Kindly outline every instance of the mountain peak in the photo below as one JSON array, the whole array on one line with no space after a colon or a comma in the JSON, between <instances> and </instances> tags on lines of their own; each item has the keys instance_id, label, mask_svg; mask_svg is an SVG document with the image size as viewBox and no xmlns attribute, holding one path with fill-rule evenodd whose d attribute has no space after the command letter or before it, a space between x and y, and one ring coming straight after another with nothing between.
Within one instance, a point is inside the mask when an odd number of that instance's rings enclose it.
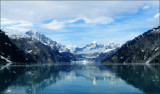
<instances>
[{"instance_id":1,"label":"mountain peak","mask_svg":"<svg viewBox=\"0 0 160 94\"><path fill-rule=\"evenodd\" d=\"M26 34L30 36L32 36L36 34L38 32L36 30L32 29L28 31L24 34Z\"/></svg>"},{"instance_id":2,"label":"mountain peak","mask_svg":"<svg viewBox=\"0 0 160 94\"><path fill-rule=\"evenodd\" d=\"M97 41L93 41L93 44L97 44Z\"/></svg>"},{"instance_id":3,"label":"mountain peak","mask_svg":"<svg viewBox=\"0 0 160 94\"><path fill-rule=\"evenodd\" d=\"M27 32L30 32L34 33L38 32L34 29L32 29Z\"/></svg>"},{"instance_id":4,"label":"mountain peak","mask_svg":"<svg viewBox=\"0 0 160 94\"><path fill-rule=\"evenodd\" d=\"M65 52L69 50L64 46L66 45L63 45L59 43L58 43L55 41L54 41L51 39L47 37L41 33L40 33L33 29L34 30L31 30L27 32L26 31L26 35L30 36L33 40L37 40L41 42L46 45L50 46L52 48L56 48L61 52Z\"/></svg>"},{"instance_id":5,"label":"mountain peak","mask_svg":"<svg viewBox=\"0 0 160 94\"><path fill-rule=\"evenodd\" d=\"M6 28L2 28L2 29L5 33L8 37L9 35L9 38L14 39L27 38L28 37L25 33L24 31L18 31L11 29Z\"/></svg>"}]
</instances>

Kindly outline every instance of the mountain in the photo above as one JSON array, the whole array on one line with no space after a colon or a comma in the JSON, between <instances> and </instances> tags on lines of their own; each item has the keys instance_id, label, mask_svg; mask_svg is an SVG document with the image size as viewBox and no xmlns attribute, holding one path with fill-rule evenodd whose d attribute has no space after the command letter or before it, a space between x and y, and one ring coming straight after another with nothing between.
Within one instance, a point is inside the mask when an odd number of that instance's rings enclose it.
<instances>
[{"instance_id":1,"label":"mountain","mask_svg":"<svg viewBox=\"0 0 160 94\"><path fill-rule=\"evenodd\" d=\"M54 49L56 49L60 52L69 52L69 49L64 46L66 45L63 45L59 43L58 43L55 41L54 41L51 39L40 33L33 30L29 30L31 31L27 31L25 34L29 36L32 40L37 40L44 44L49 46Z\"/></svg>"},{"instance_id":2,"label":"mountain","mask_svg":"<svg viewBox=\"0 0 160 94\"><path fill-rule=\"evenodd\" d=\"M30 38L22 38L20 39L11 39L13 43L14 42L17 46L17 47L21 48L21 49L32 56L36 61L37 62L44 62L42 63L49 62L56 62L67 61L66 59L65 61L61 53L59 53L59 51L55 49L51 49L49 46L45 45L42 43L38 41L34 40L33 40Z\"/></svg>"},{"instance_id":3,"label":"mountain","mask_svg":"<svg viewBox=\"0 0 160 94\"><path fill-rule=\"evenodd\" d=\"M91 54L94 53L98 52L98 53L102 52L105 53L116 48L120 47L120 44L114 43L116 42L112 42L110 43L105 45L101 44L100 45L97 41L93 41L93 43L89 44L88 43L85 47L79 48L77 47L74 52L75 53Z\"/></svg>"},{"instance_id":4,"label":"mountain","mask_svg":"<svg viewBox=\"0 0 160 94\"><path fill-rule=\"evenodd\" d=\"M40 33L33 29L34 30L30 30L26 32L25 31L21 32L23 31L16 31L5 28L2 30L10 37L8 38L14 39L29 38L33 39L31 40L35 40L39 41L44 44L49 46L54 49L56 49L60 52L69 52L69 50L66 46L56 42L57 41L54 41L51 39Z\"/></svg>"},{"instance_id":5,"label":"mountain","mask_svg":"<svg viewBox=\"0 0 160 94\"><path fill-rule=\"evenodd\" d=\"M141 35L140 35L131 41L126 42L115 54L111 56L107 59L104 60L103 63L115 62L118 63L145 63L143 62L148 63L160 63L160 26L156 28L154 28L146 32Z\"/></svg>"},{"instance_id":6,"label":"mountain","mask_svg":"<svg viewBox=\"0 0 160 94\"><path fill-rule=\"evenodd\" d=\"M36 32L32 30L29 31L24 33L9 33L10 40L15 44L16 44L17 47L21 49L26 53L32 56L36 61L37 62L70 62L71 60L75 60L75 59L74 55L69 52L68 49L67 49L62 45L58 43L57 42L50 39L44 35L40 33Z\"/></svg>"},{"instance_id":7,"label":"mountain","mask_svg":"<svg viewBox=\"0 0 160 94\"><path fill-rule=\"evenodd\" d=\"M25 53L20 49L13 43L12 43L6 34L1 30L0 31L0 59L1 65L3 61L4 63L7 62L21 62L25 63L34 62L34 59L29 55Z\"/></svg>"},{"instance_id":8,"label":"mountain","mask_svg":"<svg viewBox=\"0 0 160 94\"><path fill-rule=\"evenodd\" d=\"M112 42L108 44L104 45L103 44L99 44L97 41L93 41L93 43L89 44L88 44L85 46L81 48L77 47L73 49L73 47L71 50L73 54L77 56L77 55L81 57L78 59L87 59L96 61L100 61L111 55L115 53L120 46L121 45L114 42ZM101 56L103 57L100 57Z\"/></svg>"},{"instance_id":9,"label":"mountain","mask_svg":"<svg viewBox=\"0 0 160 94\"><path fill-rule=\"evenodd\" d=\"M107 58L108 58L112 55L118 51L119 47L114 49L109 50L106 52L105 53L103 52L98 55L99 56L94 59L96 61L100 61L100 62Z\"/></svg>"}]
</instances>

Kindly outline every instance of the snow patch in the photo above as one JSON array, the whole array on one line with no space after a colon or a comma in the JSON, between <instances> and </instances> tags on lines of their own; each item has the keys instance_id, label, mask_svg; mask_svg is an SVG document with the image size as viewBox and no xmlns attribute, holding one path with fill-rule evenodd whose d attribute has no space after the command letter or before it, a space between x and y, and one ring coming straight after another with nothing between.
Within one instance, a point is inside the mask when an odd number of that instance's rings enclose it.
<instances>
[{"instance_id":1,"label":"snow patch","mask_svg":"<svg viewBox=\"0 0 160 94\"><path fill-rule=\"evenodd\" d=\"M156 51L160 48L158 47L154 50Z\"/></svg>"},{"instance_id":2,"label":"snow patch","mask_svg":"<svg viewBox=\"0 0 160 94\"><path fill-rule=\"evenodd\" d=\"M5 91L8 92L8 93L12 91L9 89Z\"/></svg>"},{"instance_id":3,"label":"snow patch","mask_svg":"<svg viewBox=\"0 0 160 94\"><path fill-rule=\"evenodd\" d=\"M9 67L12 63L11 61L2 56L1 57L0 55L1 59L6 60L7 63L8 61L8 63L0 68L0 70L2 70Z\"/></svg>"},{"instance_id":4,"label":"snow patch","mask_svg":"<svg viewBox=\"0 0 160 94\"><path fill-rule=\"evenodd\" d=\"M27 53L31 53L32 51L33 50L29 50L28 52L27 50Z\"/></svg>"},{"instance_id":5,"label":"snow patch","mask_svg":"<svg viewBox=\"0 0 160 94\"><path fill-rule=\"evenodd\" d=\"M6 58L2 56L0 56L1 58L2 59L9 63L11 63L11 61Z\"/></svg>"},{"instance_id":6,"label":"snow patch","mask_svg":"<svg viewBox=\"0 0 160 94\"><path fill-rule=\"evenodd\" d=\"M153 56L151 56L146 62L146 64L149 64L153 59L159 55L160 55L160 52L155 53Z\"/></svg>"},{"instance_id":7,"label":"snow patch","mask_svg":"<svg viewBox=\"0 0 160 94\"><path fill-rule=\"evenodd\" d=\"M97 44L97 41L93 41L93 44Z\"/></svg>"},{"instance_id":8,"label":"snow patch","mask_svg":"<svg viewBox=\"0 0 160 94\"><path fill-rule=\"evenodd\" d=\"M103 53L105 53L109 52L113 50L116 50L114 49L106 49L108 50L104 50Z\"/></svg>"}]
</instances>

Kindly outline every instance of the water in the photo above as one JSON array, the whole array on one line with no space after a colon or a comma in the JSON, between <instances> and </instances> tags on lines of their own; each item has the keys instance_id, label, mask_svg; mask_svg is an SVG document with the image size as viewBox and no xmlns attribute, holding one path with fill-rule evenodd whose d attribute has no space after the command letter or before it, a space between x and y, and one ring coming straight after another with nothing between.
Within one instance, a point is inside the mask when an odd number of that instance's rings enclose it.
<instances>
[{"instance_id":1,"label":"water","mask_svg":"<svg viewBox=\"0 0 160 94\"><path fill-rule=\"evenodd\" d=\"M36 65L12 65L3 69L4 70L0 70L0 93L5 94L16 93L14 94L21 93L30 93L28 94L35 93L45 93L43 94L50 93L56 93L54 94L61 93L69 94L82 93L103 93L107 94L114 93L119 94L130 93L145 94L149 94L153 93L160 94L160 65L156 65L136 64L117 64L100 65L102 64L94 65L90 64L90 65L85 64L85 65L81 64L77 65L78 64L72 65L62 65L42 64L38 64Z\"/></svg>"}]
</instances>

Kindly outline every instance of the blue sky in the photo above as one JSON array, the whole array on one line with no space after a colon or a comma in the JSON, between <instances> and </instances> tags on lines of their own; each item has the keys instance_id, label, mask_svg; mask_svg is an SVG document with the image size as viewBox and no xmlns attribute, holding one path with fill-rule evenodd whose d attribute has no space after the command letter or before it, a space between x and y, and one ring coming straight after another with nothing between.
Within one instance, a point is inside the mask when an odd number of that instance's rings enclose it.
<instances>
[{"instance_id":1,"label":"blue sky","mask_svg":"<svg viewBox=\"0 0 160 94\"><path fill-rule=\"evenodd\" d=\"M14 31L24 32L33 29L39 32L60 43L67 45L79 46L81 47L96 40L100 43L106 44L113 41L119 43L123 43L130 40L148 30L159 25L159 1L1 1L1 28L6 29L10 29Z\"/></svg>"}]
</instances>

